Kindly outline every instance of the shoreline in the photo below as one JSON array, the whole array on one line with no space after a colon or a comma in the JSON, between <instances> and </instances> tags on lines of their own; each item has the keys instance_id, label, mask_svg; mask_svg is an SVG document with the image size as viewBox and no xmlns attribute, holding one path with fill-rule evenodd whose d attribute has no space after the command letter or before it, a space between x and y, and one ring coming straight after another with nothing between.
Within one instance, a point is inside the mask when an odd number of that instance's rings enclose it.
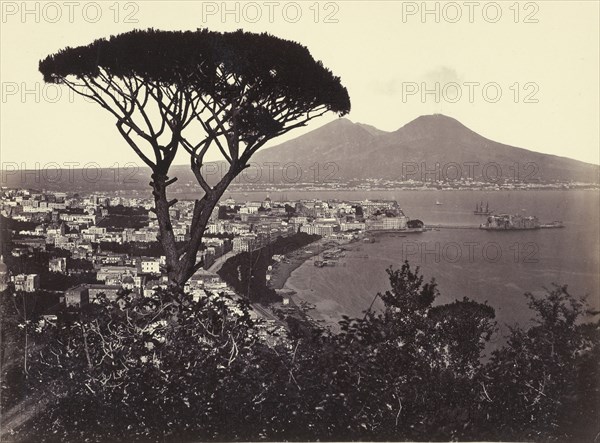
<instances>
[{"instance_id":1,"label":"shoreline","mask_svg":"<svg viewBox=\"0 0 600 443\"><path fill-rule=\"evenodd\" d=\"M315 323L327 328L336 333L341 331L339 323L343 314L352 318L362 316L362 312L353 312L352 301L350 305L342 304L340 300L325 294L318 294L312 289L304 287L298 287L289 281L295 272L317 254L314 253L299 262L295 262L287 271L283 285L278 291L281 296L288 297L296 305L305 307L304 313ZM382 242L391 237L406 237L410 238L417 234L423 234L426 230L379 230L363 232L358 239L336 243L331 240L332 244L329 248L320 250L324 252L332 248L341 247L350 253L350 259L358 251L359 256L364 241L369 244Z\"/></svg>"},{"instance_id":2,"label":"shoreline","mask_svg":"<svg viewBox=\"0 0 600 443\"><path fill-rule=\"evenodd\" d=\"M284 261L276 263L273 266L269 287L277 291L294 291L288 285L288 280L293 272L302 265L314 257L319 255L331 249L352 243L351 241L340 241L322 238L294 251L284 255Z\"/></svg>"},{"instance_id":3,"label":"shoreline","mask_svg":"<svg viewBox=\"0 0 600 443\"><path fill-rule=\"evenodd\" d=\"M360 240L342 241L322 239L318 242L312 243L301 250L296 250L291 259L291 263L286 263L282 268L280 263L278 268L274 269L273 276L277 275L277 284L270 285L282 296L289 297L292 303L298 307L304 306L304 314L312 321L316 324L329 329L333 332L339 332L340 328L339 323L340 319L338 315L333 315L333 313L338 313L341 306L334 300L319 297L318 301L303 289L297 287L290 282L290 277L302 266L306 264L313 258L331 249L340 248L350 251L360 247L364 237L360 237ZM312 254L306 254L305 250L311 250ZM315 246L317 246L317 250L312 250Z\"/></svg>"}]
</instances>

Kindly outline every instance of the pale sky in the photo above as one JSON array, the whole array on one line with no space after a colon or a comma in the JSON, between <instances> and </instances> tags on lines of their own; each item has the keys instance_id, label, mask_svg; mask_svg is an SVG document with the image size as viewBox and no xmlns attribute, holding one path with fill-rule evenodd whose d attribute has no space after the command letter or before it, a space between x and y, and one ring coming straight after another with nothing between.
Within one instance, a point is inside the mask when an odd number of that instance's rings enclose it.
<instances>
[{"instance_id":1,"label":"pale sky","mask_svg":"<svg viewBox=\"0 0 600 443\"><path fill-rule=\"evenodd\" d=\"M28 169L51 162L85 164L93 161L103 166L133 162L142 164L117 132L111 117L96 105L71 97L65 87L46 86L38 69L38 60L65 47L84 45L98 38L139 28L185 30L206 27L212 30L266 32L301 43L337 75L349 91L352 104L351 120L393 131L422 114L442 113L455 118L483 136L502 143L600 164L599 116L599 1L479 2L428 2L424 12L422 2L369 1L307 2L272 1L242 2L149 1L133 2L26 2L26 12L21 1L3 1L1 31L1 163L14 162ZM314 120L308 127L271 142L271 146L314 129L334 119L333 115ZM433 91L422 96L423 89ZM176 163L186 162L182 156Z\"/></svg>"}]
</instances>

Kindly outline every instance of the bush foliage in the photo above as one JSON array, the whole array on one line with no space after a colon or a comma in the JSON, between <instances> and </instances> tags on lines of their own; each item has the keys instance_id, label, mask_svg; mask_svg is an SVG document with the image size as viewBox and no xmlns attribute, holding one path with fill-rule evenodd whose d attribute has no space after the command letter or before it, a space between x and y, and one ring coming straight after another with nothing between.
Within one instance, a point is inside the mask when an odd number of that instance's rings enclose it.
<instances>
[{"instance_id":1,"label":"bush foliage","mask_svg":"<svg viewBox=\"0 0 600 443\"><path fill-rule=\"evenodd\" d=\"M439 294L435 281L423 282L423 277L406 263L399 270L388 269L392 289L380 295L386 306L382 312L368 312L360 319L343 318L340 334L314 329L312 335L274 334L264 322L251 319L247 302L215 294L198 300L161 291L148 298L129 295L112 302L104 298L77 314L73 313L56 325L35 319L20 324L19 333L35 337L36 349L29 354L25 394L47 398L48 407L15 432L16 437L31 441L353 440L462 440L591 441L598 432L598 354L600 342L598 323L583 323L586 307L561 286L551 288L543 299L527 294L534 317L531 327L513 328L504 345L486 357L486 347L496 330L494 308L465 298L446 305L435 304Z\"/></svg>"}]
</instances>

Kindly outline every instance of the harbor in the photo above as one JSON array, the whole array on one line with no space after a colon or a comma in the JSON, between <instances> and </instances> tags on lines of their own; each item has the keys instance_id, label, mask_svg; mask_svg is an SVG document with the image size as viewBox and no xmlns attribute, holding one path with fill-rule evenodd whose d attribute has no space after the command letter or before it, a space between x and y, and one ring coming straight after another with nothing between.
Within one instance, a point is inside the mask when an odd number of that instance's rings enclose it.
<instances>
[{"instance_id":1,"label":"harbor","mask_svg":"<svg viewBox=\"0 0 600 443\"><path fill-rule=\"evenodd\" d=\"M498 193L489 200L490 208L516 214L526 208L541 219L538 229L492 231L479 228L488 218L474 215L475 202L465 194L446 192L439 200L444 206L434 205L435 201L402 205L406 212L425 221L422 232L409 234L400 230L363 232L363 237L358 241L343 245L345 256L324 266L315 266L315 261L322 261L322 256L314 256L296 268L285 282L285 288L293 292L291 298L297 303L304 301L315 307L308 312L310 316L335 330L342 315L361 316L371 303L375 294L390 289L386 269L390 266L397 269L406 259L414 266L419 266L426 280L435 277L443 294L442 303L466 296L481 302L488 301L498 307L497 314L501 325L527 322L529 318L528 308L522 294L529 291L536 293L549 282L566 283L576 293L598 293L597 263L588 256L580 256L581 238L597 239L593 233L595 228L574 214L598 209L591 195L581 192L568 205L560 206L560 194L540 193L532 194ZM511 275L512 279L509 283L503 275ZM566 274L560 270L566 268L573 274ZM471 272L474 266L478 267L478 273ZM381 309L381 305L376 302L374 309ZM561 218L563 223L552 223Z\"/></svg>"},{"instance_id":2,"label":"harbor","mask_svg":"<svg viewBox=\"0 0 600 443\"><path fill-rule=\"evenodd\" d=\"M449 229L458 229L465 230L463 229L490 230L500 231L505 230L521 230L544 229L550 229L565 228L565 225L560 221L550 222L552 223L538 224L537 226L528 228L510 227L502 228L504 227L498 227L488 228L482 224L478 225L455 225L445 224L425 225L424 230L426 231L430 230Z\"/></svg>"},{"instance_id":3,"label":"harbor","mask_svg":"<svg viewBox=\"0 0 600 443\"><path fill-rule=\"evenodd\" d=\"M503 321L510 323L515 319L525 321L526 306L519 305L523 293L538 290L541 284L547 282L549 269L558 269L564 265L559 251L549 246L556 244L558 238L579 238L579 232L590 228L572 215L581 208L589 206L589 197L584 193L568 207L558 206L551 193L524 194L498 192L491 197L482 193L483 211L495 209L499 212L482 217L474 213L474 209L481 206L480 199L476 203L466 193L447 192L439 194L444 197L428 202L411 200L411 194L389 195L390 199L402 202L403 209L416 219L425 221L419 228L394 229L367 229L357 232L354 240L344 244L320 242L306 247L311 253L297 253L292 267L280 264L275 266L271 283L281 288L280 293L298 306L303 302L312 307L307 314L321 324L336 330L342 315L360 316L372 301L373 294L387 290L389 285L385 269L390 266L397 267L406 259L423 269L426 277L433 276L445 286L450 301L455 297L467 296L478 299L493 299L504 308L499 314ZM502 217L508 214L512 224L522 219L535 220L535 229L485 229L485 225L492 217ZM580 281L568 281L572 285L588 292L596 286L586 286L592 279L586 277ZM496 277L499 268L501 274L515 275L516 284L507 286ZM481 276L472 275L467 270L476 262L482 266ZM589 272L589 263L577 261L579 272ZM503 304L508 293L512 302L520 306L517 310ZM463 274L466 282L462 283L454 276ZM557 234L543 233L549 229L555 229ZM490 235L490 231L500 231L504 234ZM460 258L453 255L458 246ZM532 272L537 276L532 281Z\"/></svg>"}]
</instances>

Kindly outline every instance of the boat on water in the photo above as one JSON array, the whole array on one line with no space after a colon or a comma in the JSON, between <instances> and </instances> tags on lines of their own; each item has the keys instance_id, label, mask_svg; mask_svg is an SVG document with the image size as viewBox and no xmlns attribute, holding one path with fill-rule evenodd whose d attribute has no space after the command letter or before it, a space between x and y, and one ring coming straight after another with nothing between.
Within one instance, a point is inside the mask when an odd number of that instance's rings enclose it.
<instances>
[{"instance_id":1,"label":"boat on water","mask_svg":"<svg viewBox=\"0 0 600 443\"><path fill-rule=\"evenodd\" d=\"M554 222L543 224L541 224L540 227L542 229L561 228L563 228L565 227L562 221L552 221Z\"/></svg>"},{"instance_id":2,"label":"boat on water","mask_svg":"<svg viewBox=\"0 0 600 443\"><path fill-rule=\"evenodd\" d=\"M489 209L489 202L486 202L485 208L484 209L483 202L479 203L481 204L476 204L476 207L474 213L476 215L490 215L494 212L493 211Z\"/></svg>"},{"instance_id":3,"label":"boat on water","mask_svg":"<svg viewBox=\"0 0 600 443\"><path fill-rule=\"evenodd\" d=\"M443 203L442 203L437 200L436 199L435 205L443 205Z\"/></svg>"},{"instance_id":4,"label":"boat on water","mask_svg":"<svg viewBox=\"0 0 600 443\"><path fill-rule=\"evenodd\" d=\"M345 257L345 252L341 249L337 248L329 251L326 251L322 254L324 259L329 260L337 260L343 257Z\"/></svg>"},{"instance_id":5,"label":"boat on water","mask_svg":"<svg viewBox=\"0 0 600 443\"><path fill-rule=\"evenodd\" d=\"M318 260L314 262L314 266L317 267L322 268L328 266L336 266L336 263L330 260Z\"/></svg>"}]
</instances>

